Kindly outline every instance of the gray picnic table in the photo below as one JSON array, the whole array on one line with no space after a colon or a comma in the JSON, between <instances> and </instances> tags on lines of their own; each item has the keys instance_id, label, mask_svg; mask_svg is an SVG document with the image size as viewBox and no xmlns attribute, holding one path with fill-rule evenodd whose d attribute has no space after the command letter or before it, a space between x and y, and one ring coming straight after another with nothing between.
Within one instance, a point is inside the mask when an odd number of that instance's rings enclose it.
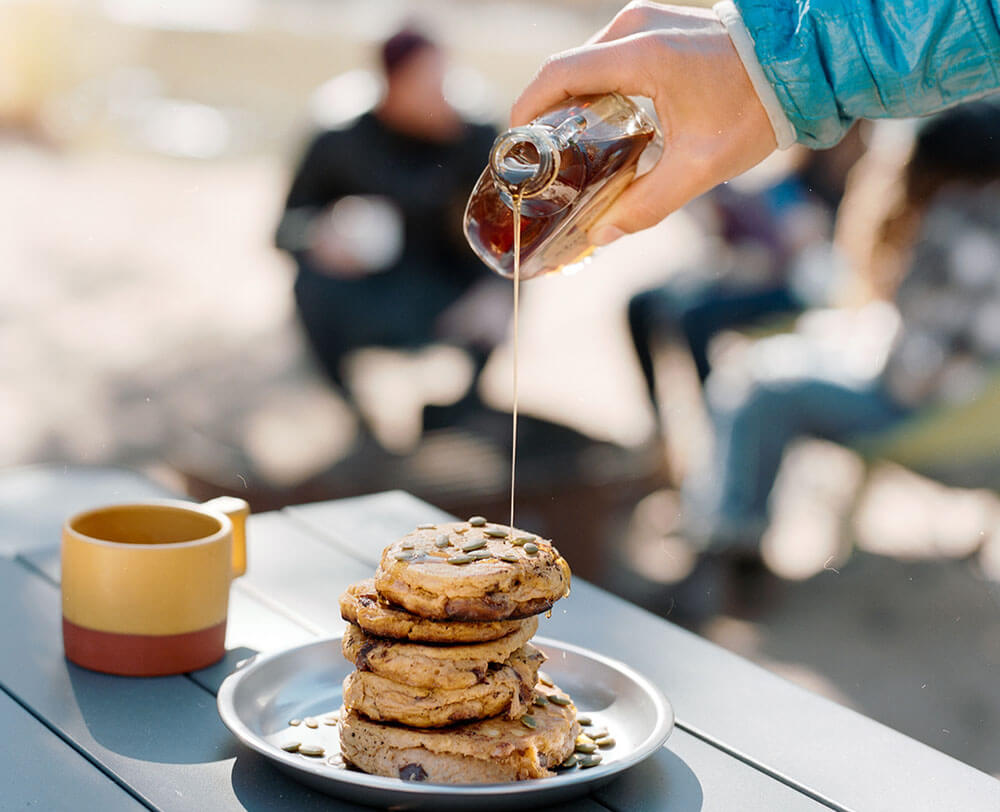
<instances>
[{"instance_id":1,"label":"gray picnic table","mask_svg":"<svg viewBox=\"0 0 1000 812\"><path fill-rule=\"evenodd\" d=\"M445 520L445 513L400 491L300 506L253 516L248 527L249 571L232 588L225 660L199 672L164 678L120 678L89 672L64 660L61 637L59 534L64 517L87 506L173 495L136 473L115 469L56 467L13 469L0 473L0 722L6 746L0 765L0 809L63 810L335 810L362 809L303 787L236 742L219 719L214 700L219 684L238 662L255 652L276 651L342 632L337 596L348 583L371 575L381 547L418 523ZM713 644L578 579L569 598L559 604L539 632L625 661L655 681L675 706L676 727L667 744L652 757L585 798L557 808L581 812L775 812L781 810L859 810L995 812L1000 809L1000 781L852 711L806 691Z\"/></svg>"}]
</instances>

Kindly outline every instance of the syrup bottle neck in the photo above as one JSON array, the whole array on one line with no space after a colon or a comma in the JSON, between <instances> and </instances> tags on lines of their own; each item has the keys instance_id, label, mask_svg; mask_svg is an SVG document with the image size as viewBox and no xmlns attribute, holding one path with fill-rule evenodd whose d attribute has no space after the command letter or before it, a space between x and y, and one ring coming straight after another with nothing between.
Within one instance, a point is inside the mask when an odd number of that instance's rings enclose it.
<instances>
[{"instance_id":1,"label":"syrup bottle neck","mask_svg":"<svg viewBox=\"0 0 1000 812\"><path fill-rule=\"evenodd\" d=\"M573 143L586 126L586 120L580 115L570 117L556 128L541 124L534 124L513 128L500 135L495 141L490 154L489 167L495 183L507 195L528 198L541 196L558 176L561 160L561 152Z\"/></svg>"}]
</instances>

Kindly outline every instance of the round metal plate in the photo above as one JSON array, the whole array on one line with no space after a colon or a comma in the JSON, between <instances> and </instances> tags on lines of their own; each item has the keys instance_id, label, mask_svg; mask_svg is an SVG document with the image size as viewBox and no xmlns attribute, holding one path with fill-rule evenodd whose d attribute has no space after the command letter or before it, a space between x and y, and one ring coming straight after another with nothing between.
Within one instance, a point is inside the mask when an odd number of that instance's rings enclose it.
<instances>
[{"instance_id":1,"label":"round metal plate","mask_svg":"<svg viewBox=\"0 0 1000 812\"><path fill-rule=\"evenodd\" d=\"M598 767L565 771L553 777L505 784L449 785L406 782L345 768L339 758L338 726L323 724L323 717L340 708L342 679L353 669L342 655L340 637L316 642L271 655L260 655L226 678L218 693L218 707L222 720L240 741L298 780L318 790L352 802L401 810L499 810L559 802L583 795L654 753L669 737L675 720L670 703L651 682L624 664L581 648L541 637L531 641L549 657L542 669L575 701L581 715L590 715L596 725L607 727L617 742L616 747L602 751L603 761ZM281 750L290 741L322 745L326 752L321 759ZM317 718L319 727L289 726L289 719Z\"/></svg>"}]
</instances>

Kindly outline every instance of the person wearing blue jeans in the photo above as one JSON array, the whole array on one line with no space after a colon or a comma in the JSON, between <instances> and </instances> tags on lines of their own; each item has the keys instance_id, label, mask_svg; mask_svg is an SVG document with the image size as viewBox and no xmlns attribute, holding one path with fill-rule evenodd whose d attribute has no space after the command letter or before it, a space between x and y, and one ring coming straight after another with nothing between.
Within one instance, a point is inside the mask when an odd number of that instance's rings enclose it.
<instances>
[{"instance_id":1,"label":"person wearing blue jeans","mask_svg":"<svg viewBox=\"0 0 1000 812\"><path fill-rule=\"evenodd\" d=\"M1000 98L969 103L933 116L921 123L908 164L902 169L901 196L876 234L883 245L893 243L909 258L899 271L903 278L885 280L882 267L869 270L895 289L892 295L900 325L881 373L866 379L849 374L843 364L832 364L805 335L782 336L785 357L796 352L794 371L782 374L751 372L738 395L710 375L706 385L715 438L715 455L705 473L684 483L687 530L714 549L755 550L768 518L768 501L784 451L797 437L810 436L842 443L892 427L918 409L973 399L995 376L1000 365L1000 278Z\"/></svg>"},{"instance_id":2,"label":"person wearing blue jeans","mask_svg":"<svg viewBox=\"0 0 1000 812\"><path fill-rule=\"evenodd\" d=\"M718 549L754 550L768 523L768 501L785 449L796 439L807 436L843 443L865 434L879 432L894 425L911 412L908 406L896 402L880 381L850 384L834 377L798 376L754 383L739 404L711 409L716 453L706 473L685 484L686 530L696 536L694 540Z\"/></svg>"}]
</instances>

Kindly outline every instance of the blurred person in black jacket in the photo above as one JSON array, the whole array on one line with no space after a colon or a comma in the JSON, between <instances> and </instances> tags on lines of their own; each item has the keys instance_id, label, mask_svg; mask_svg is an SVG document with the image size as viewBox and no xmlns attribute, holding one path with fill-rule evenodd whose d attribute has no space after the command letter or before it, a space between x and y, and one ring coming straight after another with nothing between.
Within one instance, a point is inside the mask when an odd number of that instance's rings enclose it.
<instances>
[{"instance_id":1,"label":"blurred person in black jacket","mask_svg":"<svg viewBox=\"0 0 1000 812\"><path fill-rule=\"evenodd\" d=\"M444 97L445 58L440 48L420 32L406 27L386 41L380 50L386 90L378 106L344 128L322 132L312 140L294 177L276 239L278 247L289 252L296 261L295 299L304 330L325 372L349 399L342 362L351 351L368 346L415 348L438 342L459 346L471 356L475 370L472 387L459 406L476 405L476 382L493 348L504 338L510 313L510 289L483 268L461 234L464 205L487 158L495 133L492 127L466 122Z\"/></svg>"}]
</instances>

